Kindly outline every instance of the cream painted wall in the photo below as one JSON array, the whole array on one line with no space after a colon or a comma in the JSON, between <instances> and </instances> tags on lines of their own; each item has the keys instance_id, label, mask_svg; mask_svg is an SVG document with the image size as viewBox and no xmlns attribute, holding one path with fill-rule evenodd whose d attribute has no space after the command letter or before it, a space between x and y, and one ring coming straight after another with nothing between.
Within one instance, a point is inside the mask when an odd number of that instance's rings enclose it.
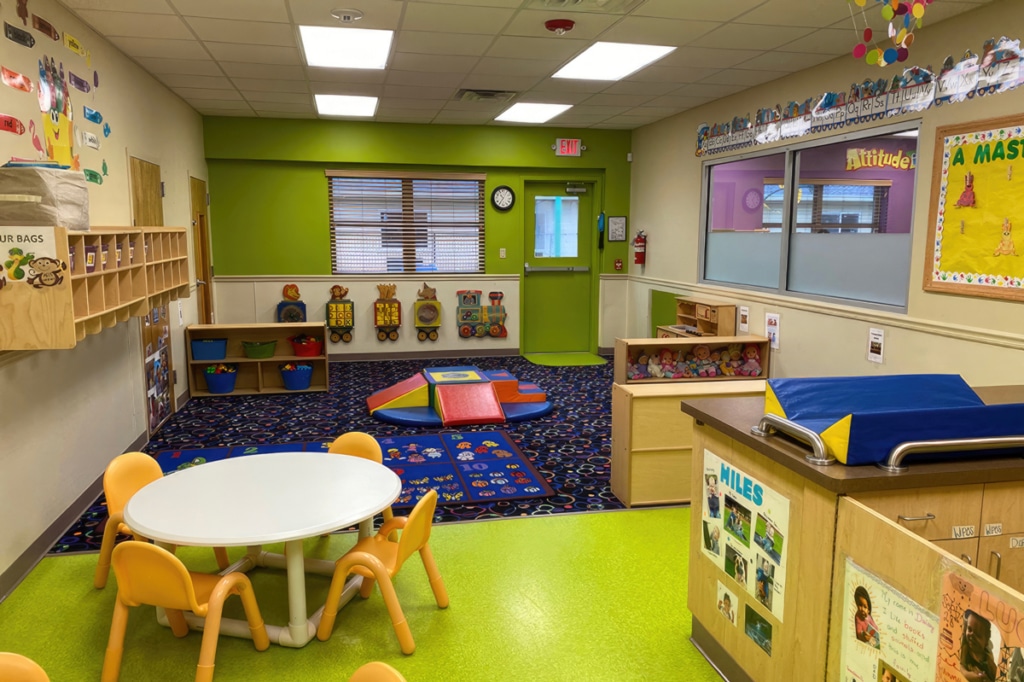
<instances>
[{"instance_id":1,"label":"cream painted wall","mask_svg":"<svg viewBox=\"0 0 1024 682\"><path fill-rule=\"evenodd\" d=\"M86 339L71 350L0 354L0 430L5 436L0 456L0 515L16 520L0 538L0 574L4 573L100 475L109 461L146 433L140 323L134 319ZM160 164L166 191L163 208L166 225L188 226L190 222L188 175L207 179L200 115L52 0L33 0L28 9L79 40L91 53L91 68L84 58L21 23L14 2L1 3L0 17L11 25L29 30L37 41L34 49L24 48L7 39L0 41L0 63L38 81L38 61L45 54L80 76L91 80L94 68L99 74L101 87L88 94L70 90L75 121L100 136L101 150L76 147L84 168L100 170L105 159L109 170L102 185L90 184L90 222L95 226L125 226L131 223L127 160L129 154ZM0 85L0 111L42 128L36 96ZM19 136L0 132L0 159L18 157L37 158L29 133ZM176 303L171 303L172 350L177 367L184 367L183 336ZM104 139L99 127L84 120L83 105L100 111L113 133ZM196 321L195 297L182 301L184 324ZM185 372L179 370L176 393L185 390Z\"/></svg>"},{"instance_id":2,"label":"cream painted wall","mask_svg":"<svg viewBox=\"0 0 1024 682\"><path fill-rule=\"evenodd\" d=\"M694 154L697 127L700 122L714 123L754 114L759 107L798 101L827 90L847 90L850 83L883 77L891 79L898 69L871 67L845 56L804 72L757 87L635 131L633 143L632 226L649 232L648 264L644 272L631 275L628 322L622 334L645 336L649 328L650 290L655 289L751 306L751 334L764 333L764 311L781 313L780 350L772 359L774 376L933 372L961 373L971 385L1024 383L1024 303L929 293L922 291L936 127L1024 112L1024 88L963 103L931 108L927 111L882 122L921 120L920 167L914 201L913 247L907 315L898 315L753 292L697 284L701 162ZM1024 38L1024 4L1018 0L998 0L945 22L921 28L906 65L940 65L948 53L958 58L968 49L980 54L984 40L1011 31L1010 38ZM885 329L885 362L881 366L866 361L868 327Z\"/></svg>"}]
</instances>

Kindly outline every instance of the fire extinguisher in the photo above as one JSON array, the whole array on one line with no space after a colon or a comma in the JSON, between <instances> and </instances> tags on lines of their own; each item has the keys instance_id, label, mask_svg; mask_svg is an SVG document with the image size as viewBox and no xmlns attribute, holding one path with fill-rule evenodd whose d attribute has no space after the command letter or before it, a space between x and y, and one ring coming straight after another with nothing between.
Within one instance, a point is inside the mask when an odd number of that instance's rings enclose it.
<instances>
[{"instance_id":1,"label":"fire extinguisher","mask_svg":"<svg viewBox=\"0 0 1024 682\"><path fill-rule=\"evenodd\" d=\"M639 265L645 265L646 261L646 253L647 237L645 231L640 230L633 241L634 255L634 264Z\"/></svg>"}]
</instances>

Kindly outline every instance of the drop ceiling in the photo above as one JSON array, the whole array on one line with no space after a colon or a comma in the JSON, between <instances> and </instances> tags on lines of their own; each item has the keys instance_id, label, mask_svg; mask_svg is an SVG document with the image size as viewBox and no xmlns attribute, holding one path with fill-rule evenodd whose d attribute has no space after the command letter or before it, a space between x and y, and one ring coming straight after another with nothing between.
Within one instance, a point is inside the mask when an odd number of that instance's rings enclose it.
<instances>
[{"instance_id":1,"label":"drop ceiling","mask_svg":"<svg viewBox=\"0 0 1024 682\"><path fill-rule=\"evenodd\" d=\"M374 121L443 124L494 124L493 118L514 102L571 103L573 108L544 125L557 126L632 129L850 53L856 38L848 0L436 0L61 0L66 7L204 115L279 118L317 118L314 93L377 96L380 100ZM388 66L383 70L324 69L305 66L298 35L299 24L395 30ZM677 46L670 55L618 82L551 79L551 75L597 40ZM975 8L992 0L940 0L927 7L926 26ZM466 101L457 95L463 89L514 92L512 99ZM856 22L885 32L876 5L869 0ZM561 37L543 27L548 19L573 19L575 28ZM364 17L347 25L332 17L332 9L358 10Z\"/></svg>"}]
</instances>

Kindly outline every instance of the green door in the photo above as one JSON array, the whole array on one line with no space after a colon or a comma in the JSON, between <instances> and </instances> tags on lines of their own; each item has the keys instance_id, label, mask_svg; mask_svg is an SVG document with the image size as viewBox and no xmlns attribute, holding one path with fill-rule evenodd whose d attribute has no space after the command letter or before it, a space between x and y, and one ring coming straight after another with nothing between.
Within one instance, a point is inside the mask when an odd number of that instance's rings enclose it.
<instances>
[{"instance_id":1,"label":"green door","mask_svg":"<svg viewBox=\"0 0 1024 682\"><path fill-rule=\"evenodd\" d=\"M587 193L567 193L565 183L527 183L525 188L526 202L524 209L525 228L523 310L523 353L594 352L597 344L591 342L593 304L592 297L594 271L591 266L596 224L592 212L593 185L585 185Z\"/></svg>"}]
</instances>

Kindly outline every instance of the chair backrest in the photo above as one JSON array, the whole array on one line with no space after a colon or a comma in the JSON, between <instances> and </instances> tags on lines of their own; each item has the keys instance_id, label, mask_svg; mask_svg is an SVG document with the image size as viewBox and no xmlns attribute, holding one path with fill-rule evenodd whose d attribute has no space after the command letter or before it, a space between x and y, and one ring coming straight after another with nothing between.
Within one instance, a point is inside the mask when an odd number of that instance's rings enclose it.
<instances>
[{"instance_id":1,"label":"chair backrest","mask_svg":"<svg viewBox=\"0 0 1024 682\"><path fill-rule=\"evenodd\" d=\"M345 454L370 460L379 463L383 463L383 452L377 440L372 436L363 432L352 431L344 434L335 439L329 447L328 452L335 454Z\"/></svg>"},{"instance_id":2,"label":"chair backrest","mask_svg":"<svg viewBox=\"0 0 1024 682\"><path fill-rule=\"evenodd\" d=\"M7 682L49 682L49 678L44 669L32 660L19 654L7 652L0 652L0 680Z\"/></svg>"},{"instance_id":3,"label":"chair backrest","mask_svg":"<svg viewBox=\"0 0 1024 682\"><path fill-rule=\"evenodd\" d=\"M395 569L396 573L400 566L414 553L420 550L429 540L437 498L437 491L432 489L419 500L409 515L408 519L399 539L398 555Z\"/></svg>"},{"instance_id":4,"label":"chair backrest","mask_svg":"<svg viewBox=\"0 0 1024 682\"><path fill-rule=\"evenodd\" d=\"M112 557L112 564L117 581L119 598L131 607L143 604L194 612L203 615L202 608L197 601L191 576L181 560L165 549L145 542L129 541L116 545Z\"/></svg>"},{"instance_id":5,"label":"chair backrest","mask_svg":"<svg viewBox=\"0 0 1024 682\"><path fill-rule=\"evenodd\" d=\"M140 452L130 452L115 457L106 468L103 479L104 492L109 513L118 513L122 512L129 499L140 489L152 481L159 479L163 476L162 470L154 458L147 454Z\"/></svg>"},{"instance_id":6,"label":"chair backrest","mask_svg":"<svg viewBox=\"0 0 1024 682\"><path fill-rule=\"evenodd\" d=\"M353 673L348 682L406 682L406 680L400 672L390 665L380 661L373 661L363 665Z\"/></svg>"}]
</instances>

